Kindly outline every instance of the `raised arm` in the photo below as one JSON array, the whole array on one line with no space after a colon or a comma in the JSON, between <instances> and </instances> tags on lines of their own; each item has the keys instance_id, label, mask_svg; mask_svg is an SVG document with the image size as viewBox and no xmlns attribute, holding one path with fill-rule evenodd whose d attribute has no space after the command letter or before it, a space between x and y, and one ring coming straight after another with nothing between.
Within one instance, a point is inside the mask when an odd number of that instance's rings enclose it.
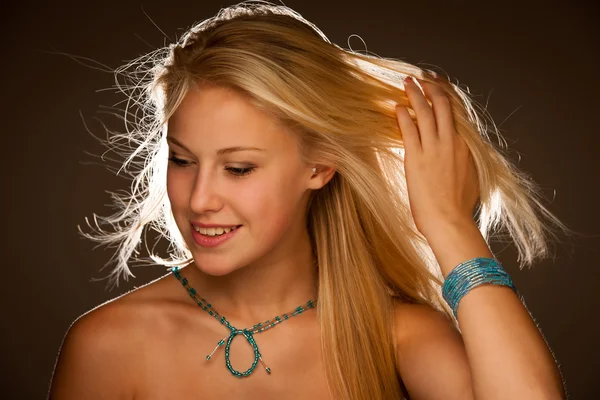
<instances>
[{"instance_id":1,"label":"raised arm","mask_svg":"<svg viewBox=\"0 0 600 400\"><path fill-rule=\"evenodd\" d=\"M406 330L411 336L399 341L400 370L406 371L405 383L410 394L417 393L416 399L449 399L470 398L490 400L497 399L565 399L565 394L560 373L551 352L527 310L513 290L506 286L486 284L475 288L466 294L459 303L458 318L462 338L445 318L433 311L412 307L409 312L420 323L412 323ZM404 107L397 107L398 122L405 140L405 166L410 204L417 228L423 233L434 253L445 278L461 262L478 257L494 258L471 215L478 196L476 174L466 143L455 131L450 104L443 90L425 82L421 82L425 97L414 81L407 80L406 91L417 120L416 125ZM431 102L433 106L428 105L425 95ZM440 385L446 385L446 393Z\"/></svg>"}]
</instances>

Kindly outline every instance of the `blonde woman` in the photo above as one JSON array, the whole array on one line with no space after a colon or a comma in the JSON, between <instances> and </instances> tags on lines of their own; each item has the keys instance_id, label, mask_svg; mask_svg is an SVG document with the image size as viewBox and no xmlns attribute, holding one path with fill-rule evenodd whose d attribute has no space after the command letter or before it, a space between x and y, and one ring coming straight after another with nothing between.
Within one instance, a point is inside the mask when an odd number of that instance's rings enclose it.
<instances>
[{"instance_id":1,"label":"blonde woman","mask_svg":"<svg viewBox=\"0 0 600 400\"><path fill-rule=\"evenodd\" d=\"M121 151L123 139L131 149L124 167L134 175L131 193L114 196L120 212L99 220L91 238L105 244L119 244L109 285L133 275L128 267L148 227L161 233L171 243L169 260L153 255L153 261L169 267L169 274L86 313L72 325L63 344L50 391L51 399L341 399L364 400L415 399L565 399L561 376L551 353L508 276L491 253L486 241L496 229L508 230L524 265L545 254L549 227L563 227L540 203L533 186L492 144L487 126L468 96L457 86L409 63L350 52L331 43L320 30L291 9L262 2L245 2L221 10L215 17L195 25L177 43L150 53L116 72L130 80L120 86L130 99L126 112L131 128L110 142Z\"/></svg>"}]
</instances>

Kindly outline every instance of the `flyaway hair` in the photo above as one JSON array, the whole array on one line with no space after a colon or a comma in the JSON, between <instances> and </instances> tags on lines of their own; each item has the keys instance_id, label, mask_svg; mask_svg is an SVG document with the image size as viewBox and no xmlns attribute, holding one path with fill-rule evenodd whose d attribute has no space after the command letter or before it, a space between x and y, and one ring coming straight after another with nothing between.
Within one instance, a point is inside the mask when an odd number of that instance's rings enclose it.
<instances>
[{"instance_id":1,"label":"flyaway hair","mask_svg":"<svg viewBox=\"0 0 600 400\"><path fill-rule=\"evenodd\" d=\"M483 110L458 86L409 63L346 50L330 42L320 29L289 8L262 1L250 1L221 9L216 16L196 24L175 43L142 56L116 71L117 83L128 99L125 111L127 131L109 138L109 145L126 156L122 169L133 177L130 192L112 195L118 211L107 217L94 216L95 228L84 236L103 244L117 246L107 283L118 286L119 278L133 276L128 264L136 258L145 230L154 230L169 242L168 259L151 254L151 261L167 266L188 264L192 259L173 218L166 190L167 149L166 138L168 121L188 91L210 85L229 88L244 96L253 106L278 120L298 140L304 162L335 167L336 174L322 189L312 192L306 221L319 271L317 314L322 334L321 343L332 399L385 400L402 398L396 367L393 321L394 304L400 302L430 305L455 319L441 296L442 275L427 242L415 227L410 211L403 165L403 142L395 111L396 104L410 106L401 79L408 74L441 87L450 97L457 133L466 141L476 166L480 188L480 201L475 218L485 239L498 232L508 232L517 250L521 267L547 254L547 239L553 227L564 227L541 203L536 186L510 162L493 140L502 138Z\"/></svg>"}]
</instances>

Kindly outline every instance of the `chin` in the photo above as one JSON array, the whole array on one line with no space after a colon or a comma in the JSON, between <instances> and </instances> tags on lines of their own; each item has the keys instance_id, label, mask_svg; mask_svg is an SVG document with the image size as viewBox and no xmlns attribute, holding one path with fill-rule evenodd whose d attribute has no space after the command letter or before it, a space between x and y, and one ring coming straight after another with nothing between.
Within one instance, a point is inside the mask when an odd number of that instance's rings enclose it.
<instances>
[{"instance_id":1,"label":"chin","mask_svg":"<svg viewBox=\"0 0 600 400\"><path fill-rule=\"evenodd\" d=\"M208 275L216 277L223 276L227 275L240 269L231 264L217 261L213 261L207 260L214 257L204 257L200 256L198 257L194 256L194 267L201 272Z\"/></svg>"}]
</instances>

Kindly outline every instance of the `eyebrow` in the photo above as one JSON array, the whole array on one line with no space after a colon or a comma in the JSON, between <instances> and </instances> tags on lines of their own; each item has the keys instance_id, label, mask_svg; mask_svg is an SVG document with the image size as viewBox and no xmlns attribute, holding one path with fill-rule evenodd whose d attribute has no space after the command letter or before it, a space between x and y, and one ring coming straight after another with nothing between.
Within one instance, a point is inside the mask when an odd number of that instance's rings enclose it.
<instances>
[{"instance_id":1,"label":"eyebrow","mask_svg":"<svg viewBox=\"0 0 600 400\"><path fill-rule=\"evenodd\" d=\"M241 151L247 151L251 150L256 151L267 151L264 149L254 147L242 146L235 146L233 147L219 149L216 153L218 156L223 155ZM171 136L167 136L166 140L178 146L191 153L193 153L189 149L180 142Z\"/></svg>"}]
</instances>

